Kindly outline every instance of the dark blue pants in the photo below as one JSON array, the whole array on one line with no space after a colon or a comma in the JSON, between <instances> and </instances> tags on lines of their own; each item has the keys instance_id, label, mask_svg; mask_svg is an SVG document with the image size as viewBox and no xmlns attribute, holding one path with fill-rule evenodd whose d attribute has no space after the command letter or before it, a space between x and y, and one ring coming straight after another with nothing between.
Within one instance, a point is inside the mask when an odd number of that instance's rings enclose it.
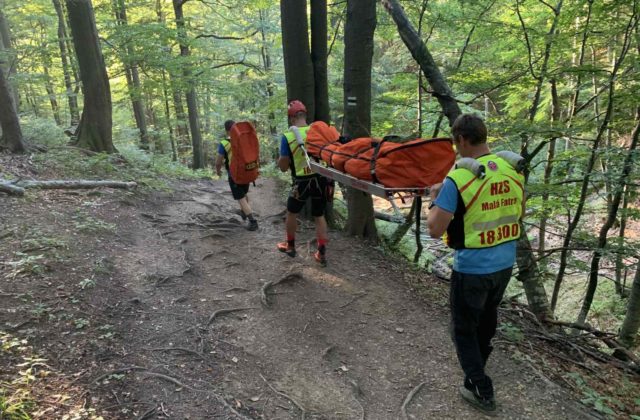
<instances>
[{"instance_id":1,"label":"dark blue pants","mask_svg":"<svg viewBox=\"0 0 640 420\"><path fill-rule=\"evenodd\" d=\"M485 374L484 367L492 350L491 340L495 334L497 325L497 309L502 299L512 273L512 267L494 273L483 275L475 275L460 273L453 270L451 278L450 301L452 321L452 337L455 345L458 358L465 375L465 385L472 383L479 386L480 391L484 397L493 397L493 389L490 378Z\"/></svg>"}]
</instances>

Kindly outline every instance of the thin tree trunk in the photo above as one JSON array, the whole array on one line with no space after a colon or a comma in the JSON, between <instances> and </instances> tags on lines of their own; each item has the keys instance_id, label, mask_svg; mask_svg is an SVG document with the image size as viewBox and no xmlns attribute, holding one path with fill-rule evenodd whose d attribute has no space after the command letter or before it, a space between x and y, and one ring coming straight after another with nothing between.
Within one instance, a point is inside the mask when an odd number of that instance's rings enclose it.
<instances>
[{"instance_id":1,"label":"thin tree trunk","mask_svg":"<svg viewBox=\"0 0 640 420\"><path fill-rule=\"evenodd\" d=\"M330 112L328 90L327 59L327 53L328 49L327 40L327 0L311 0L311 59L313 66L315 110L314 120L324 121L328 124L330 121Z\"/></svg>"},{"instance_id":2,"label":"thin tree trunk","mask_svg":"<svg viewBox=\"0 0 640 420\"><path fill-rule=\"evenodd\" d=\"M7 146L12 153L24 153L26 149L23 139L18 116L14 106L12 93L5 77L2 62L0 62L0 127L2 131L1 143Z\"/></svg>"},{"instance_id":3,"label":"thin tree trunk","mask_svg":"<svg viewBox=\"0 0 640 420\"><path fill-rule=\"evenodd\" d=\"M635 346L637 334L640 327L640 259L636 267L636 271L629 298L626 314L621 327L619 337L620 342L627 348L631 348Z\"/></svg>"},{"instance_id":4,"label":"thin tree trunk","mask_svg":"<svg viewBox=\"0 0 640 420\"><path fill-rule=\"evenodd\" d=\"M192 169L199 169L204 168L204 162L202 150L202 140L199 122L199 118L196 93L195 92L195 82L192 76L191 64L186 62L182 66L183 72L183 76L188 87L186 92L186 96L189 124L191 134L193 159L192 160ZM176 23L178 29L180 48L180 54L185 60L190 54L189 48L186 42L186 30L182 6L184 5L184 0L173 0Z\"/></svg>"},{"instance_id":5,"label":"thin tree trunk","mask_svg":"<svg viewBox=\"0 0 640 420\"><path fill-rule=\"evenodd\" d=\"M599 146L610 120L613 109L614 95L616 78L619 70L629 48L630 28L635 16L633 16L628 26L625 41L625 45L619 58L616 62L610 76L608 89L609 91L607 108L603 119L592 146L591 153L584 172L585 176L581 186L579 201L566 232L562 247L558 269L552 297L552 311L556 306L559 293L567 263L569 248L573 234L581 218L586 200L591 175L597 158ZM590 307L591 301L586 305L584 304L578 319L582 319L582 315L586 306ZM589 298L591 292L588 291L585 299Z\"/></svg>"},{"instance_id":6,"label":"thin tree trunk","mask_svg":"<svg viewBox=\"0 0 640 420\"><path fill-rule=\"evenodd\" d=\"M555 155L556 138L554 136L549 143L548 148L546 164L543 177L543 184L545 187L542 193L542 213L539 224L539 237L538 256L544 255L546 244L546 237L547 221L550 214L548 208L549 192L548 188L553 170ZM560 102L557 90L557 85L555 79L550 79L551 86L552 106L552 123L559 121L560 117ZM546 272L546 263L542 262L541 272Z\"/></svg>"},{"instance_id":7,"label":"thin tree trunk","mask_svg":"<svg viewBox=\"0 0 640 420\"><path fill-rule=\"evenodd\" d=\"M67 34L62 6L59 0L52 0L58 19L58 43L60 51L60 56L62 65L64 81L70 116L70 126L77 126L79 122L79 111L77 98L77 94L74 90L71 78L72 77L67 48L66 44Z\"/></svg>"},{"instance_id":8,"label":"thin tree trunk","mask_svg":"<svg viewBox=\"0 0 640 420\"><path fill-rule=\"evenodd\" d=\"M100 46L93 8L90 0L66 0L67 7L74 44L82 79L84 96L84 105L80 124L76 133L78 146L94 151L112 153L117 152L112 141L112 107L109 80Z\"/></svg>"},{"instance_id":9,"label":"thin tree trunk","mask_svg":"<svg viewBox=\"0 0 640 420\"><path fill-rule=\"evenodd\" d=\"M406 15L397 0L382 0L382 4L391 16L396 24L399 33L403 41L411 53L413 57L420 66L429 84L433 90L432 95L436 97L442 108L445 115L448 119L451 126L456 117L462 113L455 99L451 90L426 46L418 34L409 21Z\"/></svg>"},{"instance_id":10,"label":"thin tree trunk","mask_svg":"<svg viewBox=\"0 0 640 420\"><path fill-rule=\"evenodd\" d=\"M584 323L590 309L598 283L600 261L604 253L607 242L607 236L610 229L613 225L617 216L620 203L623 195L624 189L634 165L634 157L640 135L640 106L636 110L636 120L637 124L632 133L630 146L624 161L621 174L615 183L618 187L613 196L606 220L599 232L597 247L591 260L587 290L586 294L577 322ZM610 94L610 102L608 109L612 109L613 96ZM610 90L613 94L613 83Z\"/></svg>"},{"instance_id":11,"label":"thin tree trunk","mask_svg":"<svg viewBox=\"0 0 640 420\"><path fill-rule=\"evenodd\" d=\"M145 106L142 99L142 96L138 65L133 59L135 52L132 43L133 39L126 39L126 43L122 49L123 52L121 58L124 67L129 96L131 101L135 120L140 134L140 148L144 150L149 150L149 142L146 117L145 114ZM124 0L113 0L113 9L117 25L126 29L128 24L126 9Z\"/></svg>"},{"instance_id":12,"label":"thin tree trunk","mask_svg":"<svg viewBox=\"0 0 640 420\"><path fill-rule=\"evenodd\" d=\"M347 4L347 15L345 27L344 72L344 107L345 111L344 128L344 134L353 137L365 137L370 136L371 119L371 72L373 52L373 37L376 25L376 0L350 0ZM372 196L363 192L348 187L347 192L348 217L346 228L348 235L359 236L374 241L378 241L374 215Z\"/></svg>"},{"instance_id":13,"label":"thin tree trunk","mask_svg":"<svg viewBox=\"0 0 640 420\"><path fill-rule=\"evenodd\" d=\"M281 23L284 63L287 92L287 101L298 100L303 102L307 109L308 123L315 120L315 96L314 69L310 54L307 18L307 0L281 0L280 4L281 12Z\"/></svg>"},{"instance_id":14,"label":"thin tree trunk","mask_svg":"<svg viewBox=\"0 0 640 420\"><path fill-rule=\"evenodd\" d=\"M59 108L54 86L49 71L52 66L52 62L47 43L48 42L45 24L41 23L40 43L41 61L42 63L45 87L49 100L56 125L60 126L62 125Z\"/></svg>"},{"instance_id":15,"label":"thin tree trunk","mask_svg":"<svg viewBox=\"0 0 640 420\"><path fill-rule=\"evenodd\" d=\"M263 62L263 66L265 73L270 74L271 68L271 58L267 43L266 28L267 11L262 9L259 10L260 27L261 39L262 39L261 54ZM277 136L277 128L275 120L275 113L271 110L268 115L270 135ZM272 80L267 80L266 87L267 96L269 99L273 97L274 93Z\"/></svg>"},{"instance_id":16,"label":"thin tree trunk","mask_svg":"<svg viewBox=\"0 0 640 420\"><path fill-rule=\"evenodd\" d=\"M619 248L623 247L628 217L627 212L629 201L629 197L630 193L629 189L629 185L625 185L623 195L622 213L620 217L620 226L617 240ZM614 278L616 293L621 297L625 297L625 292L622 280L622 272L625 268L623 263L623 255L621 251L616 254L615 271L615 280Z\"/></svg>"},{"instance_id":17,"label":"thin tree trunk","mask_svg":"<svg viewBox=\"0 0 640 420\"><path fill-rule=\"evenodd\" d=\"M418 94L417 103L417 135L420 139L423 134L423 90L422 92L423 78L422 71L419 69L417 73L417 96ZM424 17L427 8L428 0L423 0L419 15L418 28L417 32L420 39L422 39L422 29Z\"/></svg>"},{"instance_id":18,"label":"thin tree trunk","mask_svg":"<svg viewBox=\"0 0 640 420\"><path fill-rule=\"evenodd\" d=\"M171 118L169 102L168 90L167 86L166 73L164 69L162 71L162 81L163 93L165 117L167 127L167 131L169 136L172 152L172 161L175 162L177 161L177 155L176 144L171 123Z\"/></svg>"}]
</instances>

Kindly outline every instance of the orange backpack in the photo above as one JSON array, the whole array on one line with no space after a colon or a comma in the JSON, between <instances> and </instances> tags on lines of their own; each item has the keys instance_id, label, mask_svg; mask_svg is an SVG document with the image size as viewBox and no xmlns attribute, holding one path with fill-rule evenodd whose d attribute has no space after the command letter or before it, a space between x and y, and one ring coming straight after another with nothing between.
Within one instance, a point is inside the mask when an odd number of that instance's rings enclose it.
<instances>
[{"instance_id":1,"label":"orange backpack","mask_svg":"<svg viewBox=\"0 0 640 420\"><path fill-rule=\"evenodd\" d=\"M418 139L404 143L396 143L381 141L378 146L367 150L359 155L347 160L344 166L345 172L357 178L382 184L386 187L391 188L428 187L443 180L455 162L455 152L450 138L438 138L434 139Z\"/></svg>"},{"instance_id":2,"label":"orange backpack","mask_svg":"<svg viewBox=\"0 0 640 420\"><path fill-rule=\"evenodd\" d=\"M229 164L229 170L231 177L236 184L243 185L248 184L256 180L259 174L259 143L257 135L253 125L249 122L237 122L232 127L230 131L231 157Z\"/></svg>"}]
</instances>

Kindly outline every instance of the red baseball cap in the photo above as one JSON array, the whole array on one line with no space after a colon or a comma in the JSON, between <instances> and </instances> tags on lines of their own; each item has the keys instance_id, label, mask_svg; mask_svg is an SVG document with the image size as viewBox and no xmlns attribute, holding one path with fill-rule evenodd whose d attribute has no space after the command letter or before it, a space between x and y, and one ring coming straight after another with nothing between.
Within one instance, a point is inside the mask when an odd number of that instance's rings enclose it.
<instances>
[{"instance_id":1,"label":"red baseball cap","mask_svg":"<svg viewBox=\"0 0 640 420\"><path fill-rule=\"evenodd\" d=\"M292 100L288 105L288 116L291 117L295 116L298 112L302 112L306 113L308 111L307 110L305 106L301 101L297 100Z\"/></svg>"}]
</instances>

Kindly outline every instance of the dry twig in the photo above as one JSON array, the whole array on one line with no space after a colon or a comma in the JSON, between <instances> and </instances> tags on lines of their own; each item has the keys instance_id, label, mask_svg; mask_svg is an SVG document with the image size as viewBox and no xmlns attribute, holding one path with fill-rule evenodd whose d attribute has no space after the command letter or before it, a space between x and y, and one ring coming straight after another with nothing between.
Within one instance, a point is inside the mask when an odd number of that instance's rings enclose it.
<instances>
[{"instance_id":1,"label":"dry twig","mask_svg":"<svg viewBox=\"0 0 640 420\"><path fill-rule=\"evenodd\" d=\"M422 382L414 388L413 389L407 396L404 401L401 407L401 414L403 419L405 420L409 420L409 418L406 411L408 405L415 396L426 383L427 382Z\"/></svg>"},{"instance_id":2,"label":"dry twig","mask_svg":"<svg viewBox=\"0 0 640 420\"><path fill-rule=\"evenodd\" d=\"M221 315L238 311L248 310L253 309L258 309L254 307L239 307L237 308L232 308L220 309L211 314L211 315L208 320L206 326L208 326L215 320L217 316Z\"/></svg>"}]
</instances>

